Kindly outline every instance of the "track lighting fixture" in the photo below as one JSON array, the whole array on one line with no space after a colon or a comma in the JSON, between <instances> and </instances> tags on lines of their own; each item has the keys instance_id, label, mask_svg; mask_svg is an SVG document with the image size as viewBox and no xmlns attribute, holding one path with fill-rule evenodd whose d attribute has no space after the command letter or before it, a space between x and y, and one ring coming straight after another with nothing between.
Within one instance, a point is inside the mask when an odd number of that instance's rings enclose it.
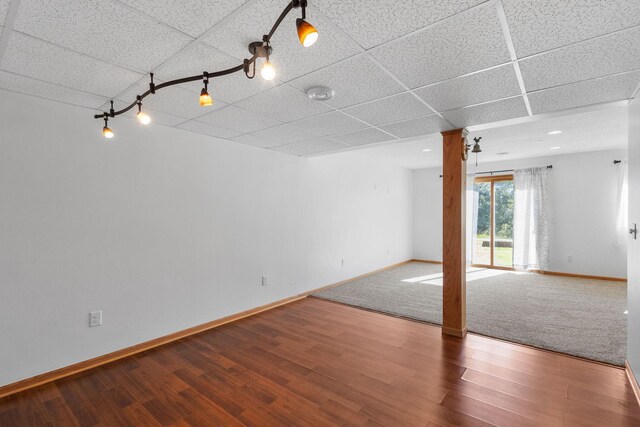
<instances>
[{"instance_id":1,"label":"track lighting fixture","mask_svg":"<svg viewBox=\"0 0 640 427\"><path fill-rule=\"evenodd\" d=\"M109 112L93 115L97 119L104 118L105 124L103 128L103 135L107 138L113 138L114 134L107 124L108 118L124 114L136 106L138 107L137 119L144 125L151 123L151 118L142 111L142 99L166 87L196 81L202 79L204 84L200 94L199 101L201 106L209 106L213 104L213 100L208 91L209 78L220 77L238 72L243 71L248 79L252 79L255 75L257 58L266 58L259 73L266 80L273 80L276 74L275 69L270 60L271 49L270 40L286 16L294 9L301 8L301 17L296 20L297 34L301 44L305 47L309 47L315 43L318 37L318 32L311 24L306 21L306 14L307 0L291 0L284 9L272 27L268 34L264 35L262 41L249 43L249 50L252 56L244 60L242 64L226 69L214 72L205 72L200 75L185 77L157 84L154 83L154 74L150 73L151 80L147 91L137 97L133 103L118 111L114 111L112 100Z\"/></svg>"},{"instance_id":2,"label":"track lighting fixture","mask_svg":"<svg viewBox=\"0 0 640 427\"><path fill-rule=\"evenodd\" d=\"M199 99L200 106L210 106L213 104L213 100L211 96L209 95L208 90L208 73L204 71L203 76L203 80L204 86L202 90L201 91Z\"/></svg>"},{"instance_id":3,"label":"track lighting fixture","mask_svg":"<svg viewBox=\"0 0 640 427\"><path fill-rule=\"evenodd\" d=\"M151 121L151 120L150 116L143 112L142 109L142 103L140 97L137 98L139 98L137 102L138 108L138 112L136 116L139 122L144 125L148 125Z\"/></svg>"},{"instance_id":4,"label":"track lighting fixture","mask_svg":"<svg viewBox=\"0 0 640 427\"><path fill-rule=\"evenodd\" d=\"M108 139L110 139L114 137L114 133L113 132L108 126L108 117L105 113L104 118L104 120L105 124L103 128L103 136Z\"/></svg>"}]
</instances>

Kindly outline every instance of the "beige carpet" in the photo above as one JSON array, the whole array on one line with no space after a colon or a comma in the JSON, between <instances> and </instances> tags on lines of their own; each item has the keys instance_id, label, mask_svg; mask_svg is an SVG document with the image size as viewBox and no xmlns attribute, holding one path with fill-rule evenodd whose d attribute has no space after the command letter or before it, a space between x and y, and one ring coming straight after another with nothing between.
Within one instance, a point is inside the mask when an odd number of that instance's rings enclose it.
<instances>
[{"instance_id":1,"label":"beige carpet","mask_svg":"<svg viewBox=\"0 0 640 427\"><path fill-rule=\"evenodd\" d=\"M467 274L467 315L469 331L498 338L622 366L626 356L626 284L617 282L472 268ZM317 297L391 314L441 325L442 301L442 270L440 265L413 262L399 267L360 279L314 294Z\"/></svg>"}]
</instances>

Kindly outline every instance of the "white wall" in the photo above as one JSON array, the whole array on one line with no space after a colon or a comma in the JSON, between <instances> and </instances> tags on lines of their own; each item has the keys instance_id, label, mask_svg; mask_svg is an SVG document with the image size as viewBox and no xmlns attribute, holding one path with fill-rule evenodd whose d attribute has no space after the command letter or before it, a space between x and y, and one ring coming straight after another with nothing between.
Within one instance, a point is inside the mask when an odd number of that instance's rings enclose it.
<instances>
[{"instance_id":1,"label":"white wall","mask_svg":"<svg viewBox=\"0 0 640 427\"><path fill-rule=\"evenodd\" d=\"M640 380L640 240L629 239L628 252L628 324L627 359L637 380ZM630 103L629 116L629 223L640 225L640 97Z\"/></svg>"},{"instance_id":2,"label":"white wall","mask_svg":"<svg viewBox=\"0 0 640 427\"><path fill-rule=\"evenodd\" d=\"M0 385L6 384L345 279L411 258L412 176L409 170L363 161L354 153L305 159L160 126L140 127L134 120L116 119L110 123L117 134L112 143L105 143L100 134L102 123L92 119L90 110L0 91ZM104 323L102 327L88 328L88 312L103 309ZM261 275L268 275L269 286L261 287Z\"/></svg>"},{"instance_id":3,"label":"white wall","mask_svg":"<svg viewBox=\"0 0 640 427\"><path fill-rule=\"evenodd\" d=\"M627 159L626 149L583 153L481 164L477 168L470 166L468 172L533 167L552 164L553 168L549 173L549 182L552 223L550 241L550 271L613 277L626 277L626 249L616 247L617 181L618 166L613 166L613 160ZM413 248L415 259L442 260L442 211L441 168L415 170L413 178L414 206L413 220L414 226ZM573 261L567 260L570 255Z\"/></svg>"}]
</instances>

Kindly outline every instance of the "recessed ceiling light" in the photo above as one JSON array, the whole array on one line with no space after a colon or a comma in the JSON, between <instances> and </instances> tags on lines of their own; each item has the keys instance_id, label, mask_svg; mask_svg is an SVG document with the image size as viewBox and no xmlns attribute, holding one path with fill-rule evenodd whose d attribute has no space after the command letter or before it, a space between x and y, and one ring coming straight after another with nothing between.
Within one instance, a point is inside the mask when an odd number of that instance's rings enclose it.
<instances>
[{"instance_id":1,"label":"recessed ceiling light","mask_svg":"<svg viewBox=\"0 0 640 427\"><path fill-rule=\"evenodd\" d=\"M534 144L539 144L544 142L544 140L536 140L531 142Z\"/></svg>"},{"instance_id":2,"label":"recessed ceiling light","mask_svg":"<svg viewBox=\"0 0 640 427\"><path fill-rule=\"evenodd\" d=\"M554 146L556 147L551 147L548 149L552 150L556 150L562 148L558 146Z\"/></svg>"},{"instance_id":3,"label":"recessed ceiling light","mask_svg":"<svg viewBox=\"0 0 640 427\"><path fill-rule=\"evenodd\" d=\"M500 156L504 155L508 155L510 153L506 152L500 152L498 153L496 154L498 155L502 155Z\"/></svg>"},{"instance_id":4,"label":"recessed ceiling light","mask_svg":"<svg viewBox=\"0 0 640 427\"><path fill-rule=\"evenodd\" d=\"M428 148L426 149L421 150L424 152L428 152L432 151L432 150Z\"/></svg>"},{"instance_id":5,"label":"recessed ceiling light","mask_svg":"<svg viewBox=\"0 0 640 427\"><path fill-rule=\"evenodd\" d=\"M548 132L548 135L553 135L560 134L563 132L560 130L554 130L556 131L552 131Z\"/></svg>"},{"instance_id":6,"label":"recessed ceiling light","mask_svg":"<svg viewBox=\"0 0 640 427\"><path fill-rule=\"evenodd\" d=\"M335 94L334 90L328 87L322 86L316 86L307 90L306 93L310 99L318 101L326 101L332 98Z\"/></svg>"}]
</instances>

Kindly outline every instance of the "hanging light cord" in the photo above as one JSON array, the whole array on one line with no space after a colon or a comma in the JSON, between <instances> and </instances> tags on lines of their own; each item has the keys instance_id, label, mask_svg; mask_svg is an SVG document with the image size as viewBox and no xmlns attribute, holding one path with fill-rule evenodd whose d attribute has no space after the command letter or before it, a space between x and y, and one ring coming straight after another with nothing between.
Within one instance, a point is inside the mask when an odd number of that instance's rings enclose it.
<instances>
[{"instance_id":1,"label":"hanging light cord","mask_svg":"<svg viewBox=\"0 0 640 427\"><path fill-rule=\"evenodd\" d=\"M146 97L151 94L155 94L158 90L175 85L202 80L203 74L176 79L159 84L153 84L153 73L151 73L151 82L147 91L142 94L137 96L135 101L128 106L118 111L114 111L113 106L113 101L111 101L111 108L109 112L94 115L94 119L106 119L106 117L114 117L125 113L133 108ZM251 58L243 60L243 63L234 67L214 72L207 72L208 78L220 77L242 71L246 73L248 78L252 78L255 74L255 62L260 56L260 52L256 51ZM282 22L292 9L297 8L302 8L303 14L307 4L307 0L292 0L285 8L277 20L272 27L269 33L263 37L263 41L268 45L271 38ZM249 66L253 64L253 75L249 77Z\"/></svg>"}]
</instances>

